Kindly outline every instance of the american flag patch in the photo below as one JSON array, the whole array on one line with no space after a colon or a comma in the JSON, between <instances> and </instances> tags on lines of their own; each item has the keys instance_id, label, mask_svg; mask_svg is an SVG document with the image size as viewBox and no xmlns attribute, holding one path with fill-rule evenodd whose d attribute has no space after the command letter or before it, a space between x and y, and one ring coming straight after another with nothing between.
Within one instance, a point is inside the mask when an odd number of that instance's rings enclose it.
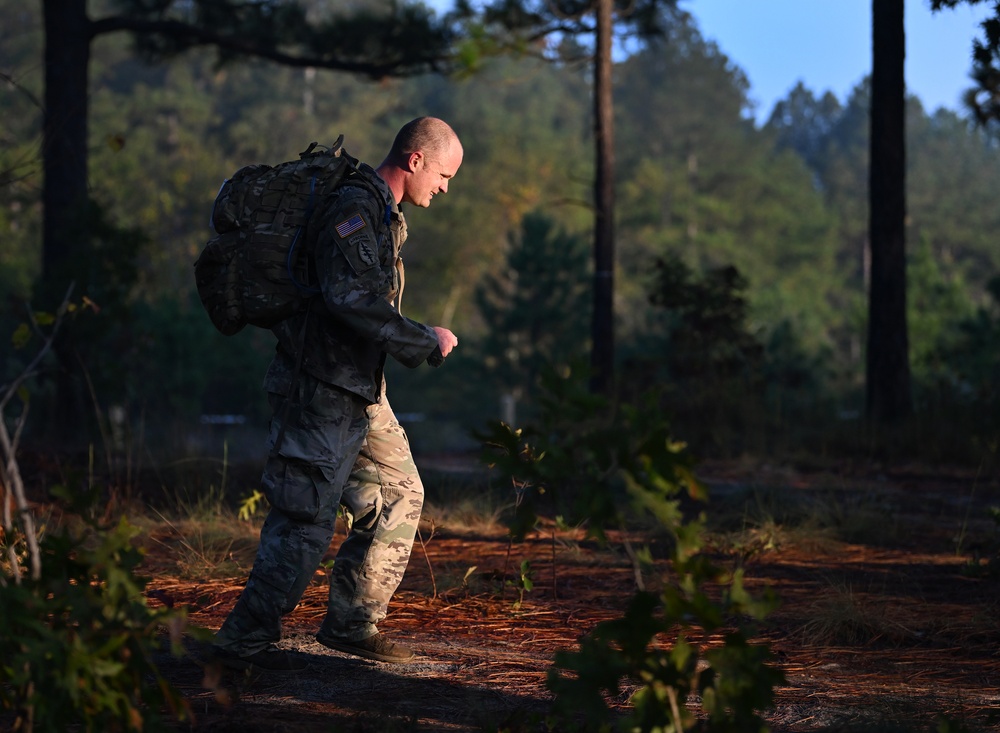
<instances>
[{"instance_id":1,"label":"american flag patch","mask_svg":"<svg viewBox=\"0 0 1000 733\"><path fill-rule=\"evenodd\" d=\"M345 238L351 234L365 227L366 223L360 214L355 214L355 215L344 221L338 224L335 228L338 234L341 238Z\"/></svg>"}]
</instances>

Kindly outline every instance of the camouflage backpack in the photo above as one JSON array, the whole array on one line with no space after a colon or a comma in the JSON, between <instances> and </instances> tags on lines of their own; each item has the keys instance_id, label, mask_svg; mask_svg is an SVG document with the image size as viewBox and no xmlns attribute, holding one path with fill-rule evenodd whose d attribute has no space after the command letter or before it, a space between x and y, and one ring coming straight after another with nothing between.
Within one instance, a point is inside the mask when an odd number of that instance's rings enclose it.
<instances>
[{"instance_id":1,"label":"camouflage backpack","mask_svg":"<svg viewBox=\"0 0 1000 733\"><path fill-rule=\"evenodd\" d=\"M208 242L195 264L195 279L200 298L213 324L225 335L236 334L248 324L268 329L303 309L319 289L309 283L315 279L305 249L305 228L318 204L350 174L357 171L358 162L342 149L343 134L330 149L313 142L297 159L274 166L256 164L241 168L222 184L213 207L211 223L216 233ZM362 175L357 180L367 183Z\"/></svg>"}]
</instances>

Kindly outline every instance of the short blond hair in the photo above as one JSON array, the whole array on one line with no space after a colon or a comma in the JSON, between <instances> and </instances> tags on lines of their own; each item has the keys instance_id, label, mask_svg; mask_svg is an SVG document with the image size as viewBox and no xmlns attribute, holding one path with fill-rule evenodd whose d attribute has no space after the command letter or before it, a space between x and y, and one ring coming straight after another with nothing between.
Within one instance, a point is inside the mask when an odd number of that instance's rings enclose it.
<instances>
[{"instance_id":1,"label":"short blond hair","mask_svg":"<svg viewBox=\"0 0 1000 733\"><path fill-rule=\"evenodd\" d=\"M419 151L430 157L439 158L447 153L451 146L458 141L457 135L451 127L442 120L432 117L419 117L405 124L399 131L396 136L389 153L389 157L400 163L406 160L411 153Z\"/></svg>"}]
</instances>

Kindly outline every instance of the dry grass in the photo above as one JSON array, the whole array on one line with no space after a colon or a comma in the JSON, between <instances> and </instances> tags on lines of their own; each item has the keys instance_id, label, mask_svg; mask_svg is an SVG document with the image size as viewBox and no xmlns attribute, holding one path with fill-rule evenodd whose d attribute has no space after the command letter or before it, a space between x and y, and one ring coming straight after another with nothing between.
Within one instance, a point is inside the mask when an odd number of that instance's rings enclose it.
<instances>
[{"instance_id":1,"label":"dry grass","mask_svg":"<svg viewBox=\"0 0 1000 733\"><path fill-rule=\"evenodd\" d=\"M422 514L422 526L431 527L435 530L459 535L486 535L493 536L506 534L507 530L501 519L508 507L493 501L488 497L472 496L459 499L451 503L443 503L439 501L426 501Z\"/></svg>"},{"instance_id":2,"label":"dry grass","mask_svg":"<svg viewBox=\"0 0 1000 733\"><path fill-rule=\"evenodd\" d=\"M860 647L876 643L897 645L918 638L917 632L894 620L890 605L885 598L877 593L860 593L849 585L833 585L820 595L803 611L803 623L798 636L806 646L849 646Z\"/></svg>"},{"instance_id":3,"label":"dry grass","mask_svg":"<svg viewBox=\"0 0 1000 733\"><path fill-rule=\"evenodd\" d=\"M238 519L234 513L221 508L213 514L171 519L158 512L152 517L146 517L136 522L144 525L144 546L147 553L157 556L157 565L184 579L228 578L247 574L252 565L259 539L259 525Z\"/></svg>"}]
</instances>

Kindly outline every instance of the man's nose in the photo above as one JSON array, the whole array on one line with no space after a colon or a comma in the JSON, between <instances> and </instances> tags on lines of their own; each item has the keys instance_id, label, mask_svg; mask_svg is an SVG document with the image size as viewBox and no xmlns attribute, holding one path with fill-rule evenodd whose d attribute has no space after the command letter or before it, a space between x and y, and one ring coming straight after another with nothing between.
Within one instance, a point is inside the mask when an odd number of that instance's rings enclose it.
<instances>
[{"instance_id":1,"label":"man's nose","mask_svg":"<svg viewBox=\"0 0 1000 733\"><path fill-rule=\"evenodd\" d=\"M445 193L447 193L448 189L448 183L446 179L439 187L439 191Z\"/></svg>"}]
</instances>

